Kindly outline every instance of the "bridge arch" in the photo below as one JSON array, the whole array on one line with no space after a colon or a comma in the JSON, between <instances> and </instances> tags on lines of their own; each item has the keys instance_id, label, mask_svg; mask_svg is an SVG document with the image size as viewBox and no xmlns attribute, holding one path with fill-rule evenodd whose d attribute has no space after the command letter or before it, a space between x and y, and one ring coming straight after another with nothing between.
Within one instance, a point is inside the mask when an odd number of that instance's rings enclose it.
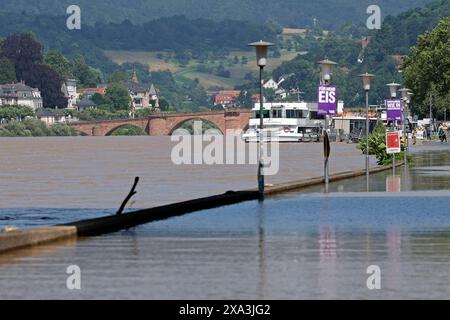
<instances>
[{"instance_id":1,"label":"bridge arch","mask_svg":"<svg viewBox=\"0 0 450 320\"><path fill-rule=\"evenodd\" d=\"M120 124L115 127L110 129L109 131L104 134L104 136L114 136L114 133L119 130L123 129L127 130L130 134L124 134L122 135L133 136L148 135L145 130L142 127L132 123L129 124L125 123L124 124Z\"/></svg>"},{"instance_id":2,"label":"bridge arch","mask_svg":"<svg viewBox=\"0 0 450 320\"><path fill-rule=\"evenodd\" d=\"M204 133L206 129L217 129L223 136L225 132L225 128L219 123L217 123L213 120L201 117L197 117L193 116L193 117L182 119L178 121L171 125L171 127L169 130L169 136L172 136L175 131L180 128L185 124L190 122L190 121L194 122L195 121L200 121L203 123L209 124L213 126L213 128L203 128L202 132Z\"/></svg>"}]
</instances>

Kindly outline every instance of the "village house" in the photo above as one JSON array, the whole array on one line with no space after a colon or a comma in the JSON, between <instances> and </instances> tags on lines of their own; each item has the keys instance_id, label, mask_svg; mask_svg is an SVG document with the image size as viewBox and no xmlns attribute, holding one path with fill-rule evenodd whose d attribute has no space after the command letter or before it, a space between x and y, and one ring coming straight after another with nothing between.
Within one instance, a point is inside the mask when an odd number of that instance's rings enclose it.
<instances>
[{"instance_id":1,"label":"village house","mask_svg":"<svg viewBox=\"0 0 450 320\"><path fill-rule=\"evenodd\" d=\"M43 107L43 102L40 91L38 89L29 87L23 81L18 83L6 84L0 85L0 105L20 105L29 107L35 111L38 109Z\"/></svg>"},{"instance_id":2,"label":"village house","mask_svg":"<svg viewBox=\"0 0 450 320\"><path fill-rule=\"evenodd\" d=\"M266 82L263 86L265 89L269 89L276 90L279 88L279 84L274 80L272 78Z\"/></svg>"},{"instance_id":3,"label":"village house","mask_svg":"<svg viewBox=\"0 0 450 320\"><path fill-rule=\"evenodd\" d=\"M107 86L102 84L103 85L99 85L95 88L86 88L78 89L77 96L78 100L79 98L80 97L91 97L96 93L102 96L105 96L107 88Z\"/></svg>"},{"instance_id":4,"label":"village house","mask_svg":"<svg viewBox=\"0 0 450 320\"><path fill-rule=\"evenodd\" d=\"M76 103L75 107L77 111L82 111L87 110L96 109L97 105L93 102L89 96L86 96L80 100Z\"/></svg>"},{"instance_id":5,"label":"village house","mask_svg":"<svg viewBox=\"0 0 450 320\"><path fill-rule=\"evenodd\" d=\"M68 79L64 82L63 82L61 90L68 102L67 107L67 109L72 110L76 109L76 103L78 98L76 80L74 79Z\"/></svg>"},{"instance_id":6,"label":"village house","mask_svg":"<svg viewBox=\"0 0 450 320\"><path fill-rule=\"evenodd\" d=\"M64 114L61 110L55 109L45 109L41 108L36 111L36 115L37 119L41 120L49 126L50 126L56 123L64 123L68 120Z\"/></svg>"},{"instance_id":7,"label":"village house","mask_svg":"<svg viewBox=\"0 0 450 320\"><path fill-rule=\"evenodd\" d=\"M131 110L133 113L137 110L148 108L153 108L153 101L155 106L159 105L158 91L153 84L140 84L136 71L134 71L130 80L123 85L128 89L130 95L131 101Z\"/></svg>"},{"instance_id":8,"label":"village house","mask_svg":"<svg viewBox=\"0 0 450 320\"><path fill-rule=\"evenodd\" d=\"M220 105L223 107L228 107L237 104L237 100L241 92L242 91L236 90L221 90L216 94L215 99L215 105Z\"/></svg>"}]
</instances>

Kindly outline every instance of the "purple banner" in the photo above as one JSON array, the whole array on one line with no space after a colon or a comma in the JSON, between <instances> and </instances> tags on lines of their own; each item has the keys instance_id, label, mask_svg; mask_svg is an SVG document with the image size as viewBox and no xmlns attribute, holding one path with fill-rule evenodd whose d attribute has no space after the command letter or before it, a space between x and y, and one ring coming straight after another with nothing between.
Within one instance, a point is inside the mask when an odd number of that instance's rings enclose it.
<instances>
[{"instance_id":1,"label":"purple banner","mask_svg":"<svg viewBox=\"0 0 450 320\"><path fill-rule=\"evenodd\" d=\"M389 121L393 121L397 120L398 121L402 121L402 101L399 99L387 99L386 101L385 99L385 104L387 111L387 120Z\"/></svg>"},{"instance_id":2,"label":"purple banner","mask_svg":"<svg viewBox=\"0 0 450 320\"><path fill-rule=\"evenodd\" d=\"M336 86L332 85L320 85L318 91L318 115L332 115L332 116L336 115L337 105L337 90Z\"/></svg>"}]
</instances>

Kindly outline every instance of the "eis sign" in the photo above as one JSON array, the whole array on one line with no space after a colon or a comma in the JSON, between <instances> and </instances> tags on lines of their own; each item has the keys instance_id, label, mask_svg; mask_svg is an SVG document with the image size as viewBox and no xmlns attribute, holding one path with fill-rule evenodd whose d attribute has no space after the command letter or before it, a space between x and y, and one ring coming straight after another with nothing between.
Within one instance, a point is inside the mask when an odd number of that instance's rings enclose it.
<instances>
[{"instance_id":1,"label":"eis sign","mask_svg":"<svg viewBox=\"0 0 450 320\"><path fill-rule=\"evenodd\" d=\"M336 86L332 85L320 85L318 91L318 115L329 115L333 116L336 115L337 105L337 90Z\"/></svg>"}]
</instances>

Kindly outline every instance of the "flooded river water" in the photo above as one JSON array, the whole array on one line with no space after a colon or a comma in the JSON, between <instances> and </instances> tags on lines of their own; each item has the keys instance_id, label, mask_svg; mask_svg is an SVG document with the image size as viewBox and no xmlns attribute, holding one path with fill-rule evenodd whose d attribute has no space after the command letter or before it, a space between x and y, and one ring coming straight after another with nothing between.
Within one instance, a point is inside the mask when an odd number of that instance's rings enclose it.
<instances>
[{"instance_id":1,"label":"flooded river water","mask_svg":"<svg viewBox=\"0 0 450 320\"><path fill-rule=\"evenodd\" d=\"M268 199L263 203L255 201L195 213L104 236L50 245L0 256L0 299L20 298L59 299L103 298L172 299L366 299L401 298L450 299L450 214L449 210L450 182L450 150L437 146L429 151L415 154L415 163L407 170L397 168L397 178L390 178L390 171L373 175L371 179L371 193L360 192L365 186L364 177L335 183L330 186L331 193L324 195L321 186ZM87 168L82 156L74 151L72 165L80 169L78 177L71 168L64 174L62 160L54 160L57 155L48 153L49 162L41 162L45 155L36 156L34 165L56 179L55 185L61 185L68 181L67 188L56 192L52 185L32 185L20 191L20 175L27 182L31 173L23 168L16 174L1 172L2 179L9 174L16 189L8 191L12 199L5 199L0 212L1 222L24 226L52 224L67 219L82 218L114 212L103 198L120 203L121 195L127 192L130 176L144 172L137 160L123 161L124 171L114 176L128 186L117 187L113 178L101 175L115 161L108 150L96 150L103 162L94 157L87 161L97 161L98 169L80 173ZM210 189L207 193L220 193L234 185L239 189L253 186L253 172L247 172L248 168L210 168L207 174L196 168L185 173L181 168L161 169L150 161L148 169L154 181L162 181L162 171L174 173L167 175L167 184L155 186L151 199L136 204L153 204L186 197ZM299 179L306 176L320 176L321 168L302 159L302 155L309 160L319 157L321 145L285 146L284 163L288 163L278 177L271 177L273 182ZM339 145L341 156L332 167L335 172L360 168L365 164L359 153L353 151L354 145ZM66 288L67 266L78 265L81 271L81 290L70 291ZM369 266L378 266L381 272L381 290L368 290L367 283ZM176 186L174 172L191 176L193 181ZM65 205L77 193L83 195L77 206ZM163 153L156 154L142 150L140 156L165 158ZM56 197L45 207L45 195ZM110 187L99 194L94 193L109 183ZM41 205L32 206L26 194ZM402 193L387 193L385 189L391 189ZM9 160L8 167L14 168L14 160ZM2 180L2 196L7 188ZM176 190L169 196L164 190ZM144 191L153 184L141 186ZM193 178L198 170L201 178ZM88 206L91 199L96 206ZM51 162L54 170L47 168ZM87 184L77 185L80 180ZM65 200L59 204L58 197Z\"/></svg>"}]
</instances>

